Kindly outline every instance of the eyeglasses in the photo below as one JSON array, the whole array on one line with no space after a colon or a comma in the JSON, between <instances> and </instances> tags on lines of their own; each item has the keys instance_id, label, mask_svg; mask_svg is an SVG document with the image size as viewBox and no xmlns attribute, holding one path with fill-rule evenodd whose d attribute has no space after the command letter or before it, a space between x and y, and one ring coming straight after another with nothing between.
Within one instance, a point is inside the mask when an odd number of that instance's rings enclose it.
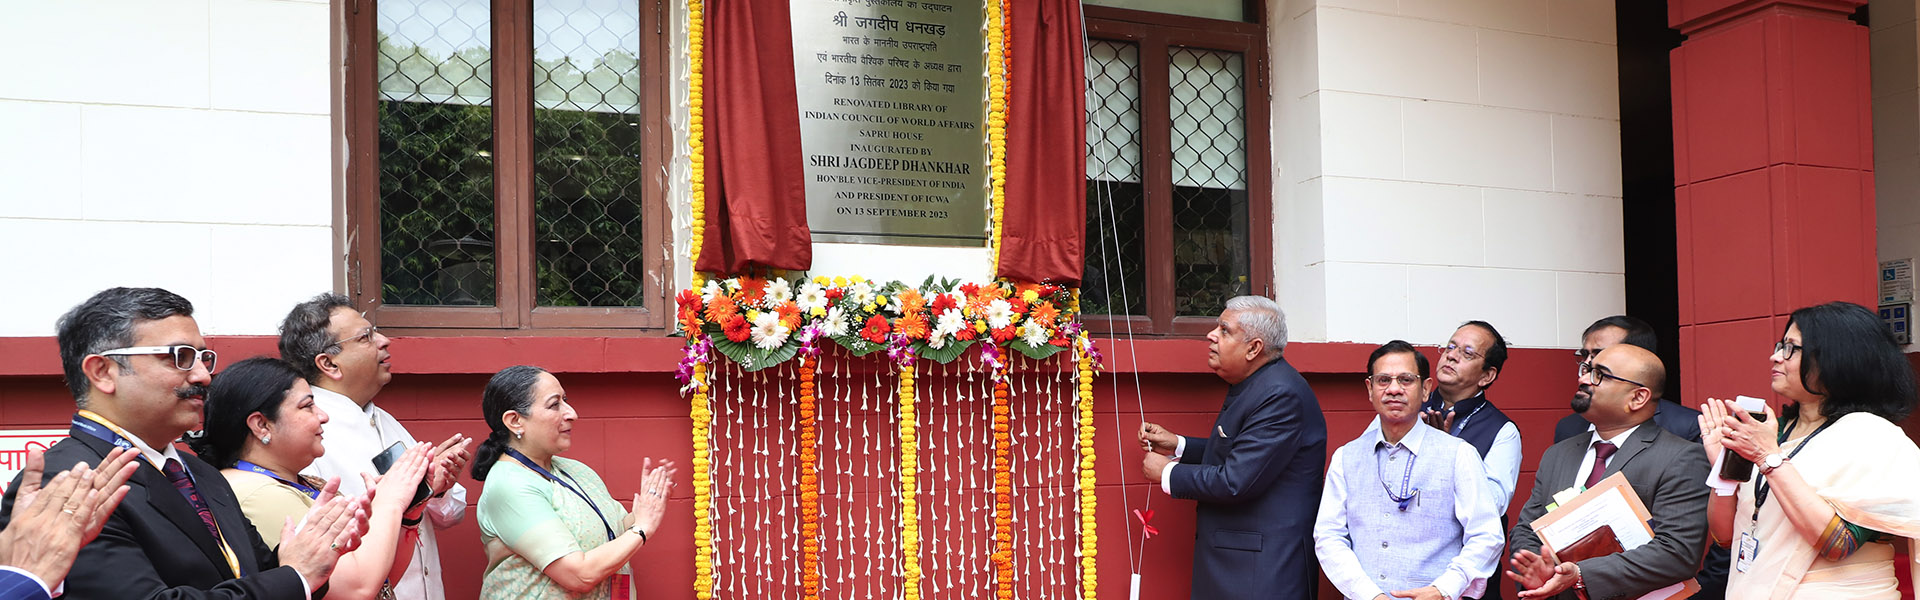
<instances>
[{"instance_id":1,"label":"eyeglasses","mask_svg":"<svg viewBox=\"0 0 1920 600\"><path fill-rule=\"evenodd\" d=\"M203 349L188 345L174 345L170 346L145 346L121 348L103 351L96 354L103 356L171 355L177 370L191 371L196 361L201 362L209 373L215 370L217 362L217 353L209 349Z\"/></svg>"},{"instance_id":2,"label":"eyeglasses","mask_svg":"<svg viewBox=\"0 0 1920 600\"><path fill-rule=\"evenodd\" d=\"M370 326L358 334L333 342L333 345L340 345L352 342L358 342L363 340L370 341L372 335L378 332L378 328L374 326Z\"/></svg>"},{"instance_id":3,"label":"eyeglasses","mask_svg":"<svg viewBox=\"0 0 1920 600\"><path fill-rule=\"evenodd\" d=\"M1603 366L1594 364L1592 361L1581 363L1579 371L1581 379L1591 375L1597 375L1596 384L1603 383L1608 379L1612 379L1631 384L1637 387L1650 388L1650 386L1636 381L1618 376L1611 373Z\"/></svg>"},{"instance_id":4,"label":"eyeglasses","mask_svg":"<svg viewBox=\"0 0 1920 600\"><path fill-rule=\"evenodd\" d=\"M1408 373L1403 373L1398 375L1386 374L1381 374L1373 375L1365 380L1374 387L1384 389L1390 387L1393 383L1397 382L1403 387L1411 387L1420 382L1420 378L1414 374Z\"/></svg>"},{"instance_id":5,"label":"eyeglasses","mask_svg":"<svg viewBox=\"0 0 1920 600\"><path fill-rule=\"evenodd\" d=\"M1595 357L1602 350L1598 349L1590 351L1584 348L1574 350L1574 355L1579 361L1583 362L1588 359Z\"/></svg>"},{"instance_id":6,"label":"eyeglasses","mask_svg":"<svg viewBox=\"0 0 1920 600\"><path fill-rule=\"evenodd\" d=\"M1774 350L1775 354L1780 355L1783 361L1792 359L1804 346L1784 340L1776 343Z\"/></svg>"},{"instance_id":7,"label":"eyeglasses","mask_svg":"<svg viewBox=\"0 0 1920 600\"><path fill-rule=\"evenodd\" d=\"M1443 358L1447 353L1457 351L1465 361L1471 361L1479 358L1482 356L1476 349L1469 345L1463 346L1450 342L1447 344L1439 347L1440 354Z\"/></svg>"}]
</instances>

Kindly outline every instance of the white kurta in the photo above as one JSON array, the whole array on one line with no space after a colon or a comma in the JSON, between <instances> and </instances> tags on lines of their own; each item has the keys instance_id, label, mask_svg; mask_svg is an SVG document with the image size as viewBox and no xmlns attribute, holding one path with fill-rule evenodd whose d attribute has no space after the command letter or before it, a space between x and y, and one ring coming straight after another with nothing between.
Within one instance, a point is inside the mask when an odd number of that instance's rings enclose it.
<instances>
[{"instance_id":1,"label":"white kurta","mask_svg":"<svg viewBox=\"0 0 1920 600\"><path fill-rule=\"evenodd\" d=\"M324 478L339 477L341 493L360 494L365 492L365 485L359 473L378 474L371 461L393 443L404 442L409 446L419 443L396 419L372 402L364 409L347 396L315 386L313 390L316 404L329 415L329 422L323 426L325 454L313 462L303 473ZM435 529L455 526L464 519L467 504L465 488L457 484L443 496L429 501L412 559L401 579L394 584L396 598L408 600L445 600Z\"/></svg>"}]
</instances>

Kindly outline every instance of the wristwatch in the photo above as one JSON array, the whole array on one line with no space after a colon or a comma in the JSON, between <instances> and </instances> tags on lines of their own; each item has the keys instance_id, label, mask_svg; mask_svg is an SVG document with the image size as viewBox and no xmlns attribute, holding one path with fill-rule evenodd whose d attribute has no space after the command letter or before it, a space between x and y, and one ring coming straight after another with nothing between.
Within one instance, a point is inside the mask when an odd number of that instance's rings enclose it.
<instances>
[{"instance_id":1,"label":"wristwatch","mask_svg":"<svg viewBox=\"0 0 1920 600\"><path fill-rule=\"evenodd\" d=\"M638 534L644 543L648 541L647 533L644 530L638 523L632 526L626 531Z\"/></svg>"},{"instance_id":2,"label":"wristwatch","mask_svg":"<svg viewBox=\"0 0 1920 600\"><path fill-rule=\"evenodd\" d=\"M1770 473L1784 463L1784 457L1779 453L1773 453L1764 457L1762 463L1761 474L1765 475Z\"/></svg>"}]
</instances>

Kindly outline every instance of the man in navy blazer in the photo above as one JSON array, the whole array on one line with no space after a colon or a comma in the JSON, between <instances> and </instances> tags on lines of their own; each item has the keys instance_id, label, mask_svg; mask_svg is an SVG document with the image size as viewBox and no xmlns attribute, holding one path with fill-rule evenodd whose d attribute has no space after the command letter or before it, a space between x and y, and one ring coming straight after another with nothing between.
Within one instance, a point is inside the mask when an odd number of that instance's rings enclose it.
<instances>
[{"instance_id":1,"label":"man in navy blazer","mask_svg":"<svg viewBox=\"0 0 1920 600\"><path fill-rule=\"evenodd\" d=\"M1285 315L1273 300L1255 295L1230 299L1209 337L1209 367L1231 386L1213 429L1207 437L1178 436L1153 423L1142 423L1138 438L1147 451L1142 464L1143 475L1175 498L1197 500L1191 597L1195 599L1316 598L1318 575L1312 532L1324 480L1327 432L1324 417L1308 382L1281 356L1286 342Z\"/></svg>"},{"instance_id":2,"label":"man in navy blazer","mask_svg":"<svg viewBox=\"0 0 1920 600\"><path fill-rule=\"evenodd\" d=\"M81 548L66 581L65 597L114 599L265 598L300 600L320 598L340 554L350 550L364 529L366 501L322 494L298 530L284 526L282 546L268 549L243 513L224 476L209 464L174 447L176 438L201 426L204 395L218 356L206 347L186 299L157 288L113 288L97 294L62 316L56 327L64 376L79 408L72 421L71 435L44 453L47 471L65 470L79 464L100 464L118 449L138 454L124 500L106 521L99 536ZM14 514L22 479L16 478L0 505L0 524L27 513Z\"/></svg>"}]
</instances>

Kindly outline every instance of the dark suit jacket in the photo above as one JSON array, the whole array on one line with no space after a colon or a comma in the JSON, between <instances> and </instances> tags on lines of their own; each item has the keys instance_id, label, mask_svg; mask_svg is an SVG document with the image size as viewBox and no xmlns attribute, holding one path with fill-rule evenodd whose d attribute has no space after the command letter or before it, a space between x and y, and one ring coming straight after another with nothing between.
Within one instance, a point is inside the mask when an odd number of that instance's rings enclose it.
<instances>
[{"instance_id":1,"label":"dark suit jacket","mask_svg":"<svg viewBox=\"0 0 1920 600\"><path fill-rule=\"evenodd\" d=\"M227 481L219 471L191 454L180 454L246 575L236 579L221 551L192 506L161 472L144 460L136 459L138 470L128 483L129 491L95 540L82 548L66 580L65 599L129 599L266 598L300 600L306 597L300 576L290 567L279 567L276 554L267 548L241 509ZM45 453L46 475L51 476L82 462L96 466L114 446L77 429ZM10 519L19 480L17 476L0 504L0 526ZM312 597L322 598L322 590Z\"/></svg>"},{"instance_id":2,"label":"dark suit jacket","mask_svg":"<svg viewBox=\"0 0 1920 600\"><path fill-rule=\"evenodd\" d=\"M1650 513L1654 539L1647 544L1626 552L1579 561L1584 583L1592 600L1631 598L1694 577L1700 564L1707 537L1706 516L1710 490L1703 484L1710 468L1702 446L1679 438L1652 423L1646 423L1634 431L1608 463L1604 476L1622 472ZM1545 452L1539 464L1532 493L1509 537L1508 554L1524 550L1539 552L1541 543L1529 523L1545 514L1554 493L1576 484L1575 479L1590 437L1576 437L1556 443ZM1574 598L1571 589L1560 598Z\"/></svg>"},{"instance_id":3,"label":"dark suit jacket","mask_svg":"<svg viewBox=\"0 0 1920 600\"><path fill-rule=\"evenodd\" d=\"M0 600L46 600L50 598L47 592L29 576L11 570L0 570ZM59 582L48 582L48 584L57 586Z\"/></svg>"},{"instance_id":4,"label":"dark suit jacket","mask_svg":"<svg viewBox=\"0 0 1920 600\"><path fill-rule=\"evenodd\" d=\"M1319 575L1312 545L1312 530L1324 480L1327 435L1323 414L1307 381L1283 359L1277 358L1231 388L1209 438L1188 437L1180 466L1172 469L1169 484L1173 497L1197 500L1192 595L1193 599L1315 598Z\"/></svg>"},{"instance_id":5,"label":"dark suit jacket","mask_svg":"<svg viewBox=\"0 0 1920 600\"><path fill-rule=\"evenodd\" d=\"M1656 425L1684 439L1697 444L1702 440L1697 419L1701 414L1699 411L1662 398L1656 405L1656 410L1653 420ZM1586 433L1591 425L1580 413L1571 413L1556 424L1554 438L1556 443L1565 439Z\"/></svg>"}]
</instances>

